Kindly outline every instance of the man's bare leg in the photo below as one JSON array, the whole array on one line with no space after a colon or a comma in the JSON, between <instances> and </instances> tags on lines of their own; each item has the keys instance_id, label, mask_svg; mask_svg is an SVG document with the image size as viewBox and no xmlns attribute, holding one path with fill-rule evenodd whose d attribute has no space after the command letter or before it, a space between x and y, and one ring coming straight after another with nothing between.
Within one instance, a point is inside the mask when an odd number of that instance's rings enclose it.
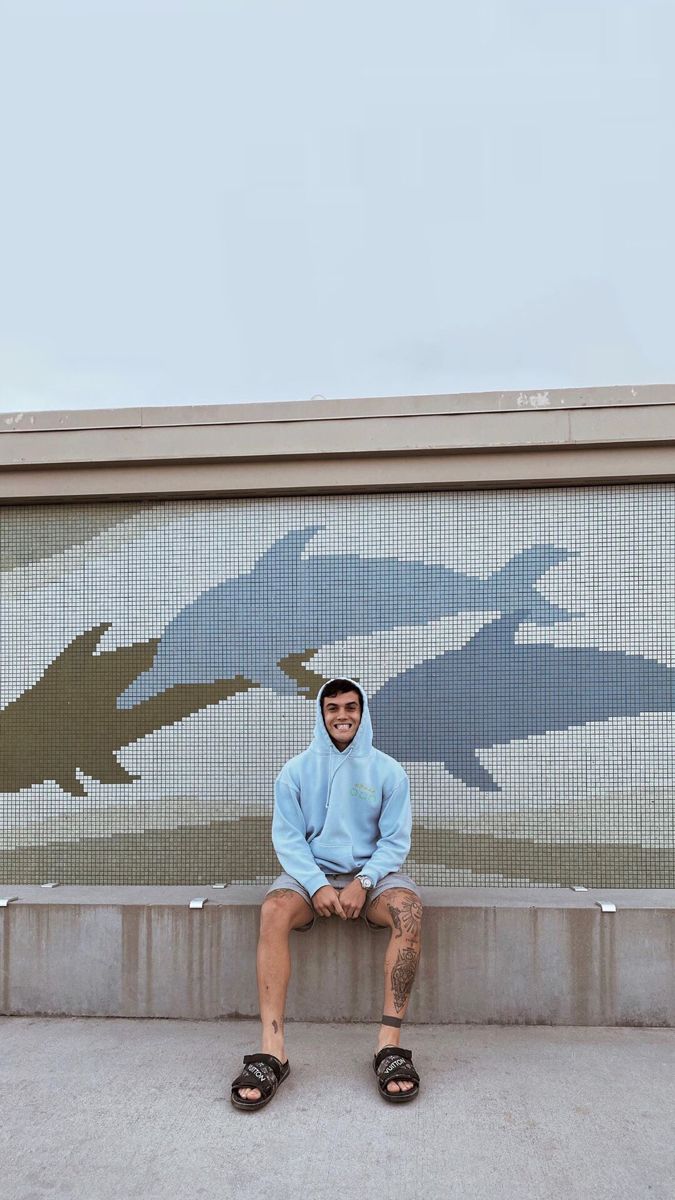
<instances>
[{"instance_id":1,"label":"man's bare leg","mask_svg":"<svg viewBox=\"0 0 675 1200\"><path fill-rule=\"evenodd\" d=\"M422 904L416 894L406 889L393 888L384 892L373 902L368 911L368 919L371 923L391 928L391 932L384 963L384 995L383 1014L403 1020L405 1016L420 954L421 938ZM378 1051L387 1045L400 1046L401 1029L380 1024L377 1046ZM389 1092L410 1091L414 1085L407 1081L393 1081L386 1086Z\"/></svg>"},{"instance_id":2,"label":"man's bare leg","mask_svg":"<svg viewBox=\"0 0 675 1200\"><path fill-rule=\"evenodd\" d=\"M282 1063L286 1061L284 1038L284 1015L286 998L291 969L289 938L291 930L306 925L311 921L314 914L312 909L300 894L290 889L279 889L271 893L265 900L261 908L260 929L257 954L257 968L260 1014L262 1025L262 1051L276 1056ZM244 1099L257 1100L262 1096L258 1088L238 1088L239 1095Z\"/></svg>"}]
</instances>

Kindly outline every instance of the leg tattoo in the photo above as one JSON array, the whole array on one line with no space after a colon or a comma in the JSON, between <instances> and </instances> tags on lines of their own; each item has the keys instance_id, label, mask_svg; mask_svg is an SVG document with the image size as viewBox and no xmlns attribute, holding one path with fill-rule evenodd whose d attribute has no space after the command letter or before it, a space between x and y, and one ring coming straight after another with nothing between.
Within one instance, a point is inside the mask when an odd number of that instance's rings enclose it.
<instances>
[{"instance_id":1,"label":"leg tattoo","mask_svg":"<svg viewBox=\"0 0 675 1200\"><path fill-rule=\"evenodd\" d=\"M401 948L398 953L397 959L392 969L391 978L392 990L395 1010L399 1012L404 1009L410 994L419 959L419 954L416 950L408 948Z\"/></svg>"},{"instance_id":2,"label":"leg tattoo","mask_svg":"<svg viewBox=\"0 0 675 1200\"><path fill-rule=\"evenodd\" d=\"M422 916L422 903L416 898L411 898L404 901L401 907L400 911L402 922L406 932L413 937L417 937L420 929Z\"/></svg>"},{"instance_id":3,"label":"leg tattoo","mask_svg":"<svg viewBox=\"0 0 675 1200\"><path fill-rule=\"evenodd\" d=\"M403 930L402 929L399 911L393 904L389 903L388 902L387 907L393 923L394 928L396 931L396 938L402 937Z\"/></svg>"}]
</instances>

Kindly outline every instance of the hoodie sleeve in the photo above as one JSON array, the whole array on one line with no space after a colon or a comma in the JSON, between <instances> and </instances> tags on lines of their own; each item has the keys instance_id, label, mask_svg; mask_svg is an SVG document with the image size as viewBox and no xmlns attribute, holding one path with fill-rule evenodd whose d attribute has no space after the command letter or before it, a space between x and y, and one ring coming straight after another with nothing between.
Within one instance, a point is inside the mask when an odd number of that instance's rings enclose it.
<instances>
[{"instance_id":1,"label":"hoodie sleeve","mask_svg":"<svg viewBox=\"0 0 675 1200\"><path fill-rule=\"evenodd\" d=\"M275 795L272 828L272 839L274 848L280 863L285 872L302 884L311 896L320 888L328 885L328 880L317 864L306 839L306 829L304 817L300 806L298 789L294 787L286 772L282 770L275 783Z\"/></svg>"},{"instance_id":2,"label":"hoodie sleeve","mask_svg":"<svg viewBox=\"0 0 675 1200\"><path fill-rule=\"evenodd\" d=\"M403 778L383 802L379 823L380 835L371 858L360 868L360 872L368 876L376 885L386 874L400 869L410 850L412 822L409 779L405 772Z\"/></svg>"}]
</instances>

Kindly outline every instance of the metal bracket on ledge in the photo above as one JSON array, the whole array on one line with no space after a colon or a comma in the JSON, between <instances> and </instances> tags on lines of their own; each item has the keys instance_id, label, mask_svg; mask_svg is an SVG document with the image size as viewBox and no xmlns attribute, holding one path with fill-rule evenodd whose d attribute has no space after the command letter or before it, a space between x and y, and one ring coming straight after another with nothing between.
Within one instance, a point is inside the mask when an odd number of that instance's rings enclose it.
<instances>
[{"instance_id":1,"label":"metal bracket on ledge","mask_svg":"<svg viewBox=\"0 0 675 1200\"><path fill-rule=\"evenodd\" d=\"M225 889L228 885L225 883L212 883L210 886L214 889Z\"/></svg>"},{"instance_id":2,"label":"metal bracket on ledge","mask_svg":"<svg viewBox=\"0 0 675 1200\"><path fill-rule=\"evenodd\" d=\"M588 890L587 886L581 885L573 885L571 888L572 891L577 892L584 892Z\"/></svg>"},{"instance_id":3,"label":"metal bracket on ledge","mask_svg":"<svg viewBox=\"0 0 675 1200\"><path fill-rule=\"evenodd\" d=\"M45 882L40 885L40 887L45 888L49 888L49 889L57 887L61 885L57 882Z\"/></svg>"},{"instance_id":4,"label":"metal bracket on ledge","mask_svg":"<svg viewBox=\"0 0 675 1200\"><path fill-rule=\"evenodd\" d=\"M602 912L612 913L617 911L616 909L616 905L612 902L600 900L596 900L596 905L600 907Z\"/></svg>"},{"instance_id":5,"label":"metal bracket on ledge","mask_svg":"<svg viewBox=\"0 0 675 1200\"><path fill-rule=\"evenodd\" d=\"M207 902L208 897L194 897L189 902L189 909L202 909Z\"/></svg>"},{"instance_id":6,"label":"metal bracket on ledge","mask_svg":"<svg viewBox=\"0 0 675 1200\"><path fill-rule=\"evenodd\" d=\"M19 899L19 897L15 896L8 896L4 897L0 897L0 907L7 907L10 903Z\"/></svg>"}]
</instances>

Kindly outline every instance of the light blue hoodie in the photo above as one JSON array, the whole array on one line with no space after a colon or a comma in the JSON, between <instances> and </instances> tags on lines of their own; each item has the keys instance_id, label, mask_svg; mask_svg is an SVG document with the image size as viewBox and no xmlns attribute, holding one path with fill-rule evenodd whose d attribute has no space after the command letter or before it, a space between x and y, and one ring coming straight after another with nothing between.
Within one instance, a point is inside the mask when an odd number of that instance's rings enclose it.
<instances>
[{"instance_id":1,"label":"light blue hoodie","mask_svg":"<svg viewBox=\"0 0 675 1200\"><path fill-rule=\"evenodd\" d=\"M325 727L321 707L322 688L317 699L317 713L313 739L308 749L285 764L276 780L272 838L275 851L284 871L302 884L311 895L329 883L325 875L362 871L376 883L386 874L400 869L409 851L412 820L408 776L397 761L372 746L373 734L367 699L360 685L354 684L363 697L363 710L359 727L352 741L343 752L335 747Z\"/></svg>"}]
</instances>

